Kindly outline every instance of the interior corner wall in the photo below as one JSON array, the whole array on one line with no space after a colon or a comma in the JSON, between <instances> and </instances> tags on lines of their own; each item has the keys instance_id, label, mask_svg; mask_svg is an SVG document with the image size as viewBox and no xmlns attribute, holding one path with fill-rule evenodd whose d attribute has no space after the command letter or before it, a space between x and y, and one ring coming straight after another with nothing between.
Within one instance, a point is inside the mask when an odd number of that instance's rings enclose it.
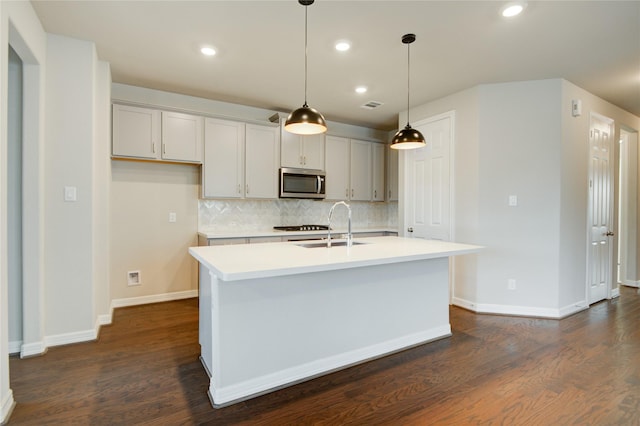
<instances>
[{"instance_id":1,"label":"interior corner wall","mask_svg":"<svg viewBox=\"0 0 640 426\"><path fill-rule=\"evenodd\" d=\"M476 242L487 247L479 258L478 305L489 305L489 311L547 316L555 316L558 306L559 234L561 158L561 121L560 110L561 80L538 80L532 81L483 85L479 89L479 238ZM509 206L509 196L517 196L517 206ZM515 289L508 289L508 280L515 280Z\"/></svg>"},{"instance_id":2,"label":"interior corner wall","mask_svg":"<svg viewBox=\"0 0 640 426\"><path fill-rule=\"evenodd\" d=\"M47 133L45 155L46 196L45 201L46 218L45 223L45 259L46 281L45 285L46 335L48 339L73 335L90 335L95 326L93 284L93 199L94 109L95 59L93 43L56 35L47 34L46 125ZM65 187L76 188L77 201L65 201Z\"/></svg>"}]
</instances>

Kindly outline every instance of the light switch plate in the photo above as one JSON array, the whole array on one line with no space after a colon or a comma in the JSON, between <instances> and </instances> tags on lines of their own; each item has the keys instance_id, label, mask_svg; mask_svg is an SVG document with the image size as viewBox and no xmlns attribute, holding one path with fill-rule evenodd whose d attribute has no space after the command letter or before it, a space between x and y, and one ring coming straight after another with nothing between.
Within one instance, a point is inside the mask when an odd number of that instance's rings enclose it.
<instances>
[{"instance_id":1,"label":"light switch plate","mask_svg":"<svg viewBox=\"0 0 640 426\"><path fill-rule=\"evenodd\" d=\"M65 186L64 189L64 201L69 202L73 202L77 201L77 188L73 186Z\"/></svg>"}]
</instances>

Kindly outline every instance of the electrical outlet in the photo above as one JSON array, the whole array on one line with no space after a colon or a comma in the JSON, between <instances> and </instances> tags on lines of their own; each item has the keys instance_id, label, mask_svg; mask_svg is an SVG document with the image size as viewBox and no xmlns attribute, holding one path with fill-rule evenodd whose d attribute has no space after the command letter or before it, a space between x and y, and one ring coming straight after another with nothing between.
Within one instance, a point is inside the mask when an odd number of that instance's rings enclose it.
<instances>
[{"instance_id":1,"label":"electrical outlet","mask_svg":"<svg viewBox=\"0 0 640 426\"><path fill-rule=\"evenodd\" d=\"M177 216L175 212L169 212L169 222L171 223L175 223L177 220Z\"/></svg>"},{"instance_id":2,"label":"electrical outlet","mask_svg":"<svg viewBox=\"0 0 640 426\"><path fill-rule=\"evenodd\" d=\"M510 290L516 290L516 280L514 279L508 279L508 287L506 287Z\"/></svg>"}]
</instances>

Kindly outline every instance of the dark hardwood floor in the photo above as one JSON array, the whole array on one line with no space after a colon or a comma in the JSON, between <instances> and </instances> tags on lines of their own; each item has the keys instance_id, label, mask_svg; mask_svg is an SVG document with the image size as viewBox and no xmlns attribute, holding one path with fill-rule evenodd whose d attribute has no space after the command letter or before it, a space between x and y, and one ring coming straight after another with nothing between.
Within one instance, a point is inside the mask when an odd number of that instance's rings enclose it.
<instances>
[{"instance_id":1,"label":"dark hardwood floor","mask_svg":"<svg viewBox=\"0 0 640 426\"><path fill-rule=\"evenodd\" d=\"M452 337L395 354L221 409L212 409L206 394L208 379L198 359L197 326L197 299L118 309L114 314L113 325L103 327L98 341L51 348L45 356L26 359L10 358L11 384L17 404L8 424L13 425L71 424L96 425L262 424L267 425L353 424L376 425L640 425L640 294L637 289L621 288L621 298L599 303L590 309L560 321L475 314L451 307Z\"/></svg>"}]
</instances>

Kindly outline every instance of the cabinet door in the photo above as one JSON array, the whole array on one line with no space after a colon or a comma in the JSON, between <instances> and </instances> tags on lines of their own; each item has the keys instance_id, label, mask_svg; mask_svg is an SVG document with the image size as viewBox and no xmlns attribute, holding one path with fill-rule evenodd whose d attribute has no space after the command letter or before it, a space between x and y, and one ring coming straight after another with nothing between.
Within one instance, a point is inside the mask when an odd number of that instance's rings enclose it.
<instances>
[{"instance_id":1,"label":"cabinet door","mask_svg":"<svg viewBox=\"0 0 640 426\"><path fill-rule=\"evenodd\" d=\"M326 198L330 200L345 200L349 199L349 170L350 166L349 161L349 140L345 138L333 136L326 136L325 144L326 160Z\"/></svg>"},{"instance_id":2,"label":"cabinet door","mask_svg":"<svg viewBox=\"0 0 640 426\"><path fill-rule=\"evenodd\" d=\"M114 104L112 108L113 109L112 136L112 156L152 159L160 158L160 112L156 110L130 106Z\"/></svg>"},{"instance_id":3,"label":"cabinet door","mask_svg":"<svg viewBox=\"0 0 640 426\"><path fill-rule=\"evenodd\" d=\"M246 124L245 149L245 194L246 198L258 198L277 199L279 193L278 189L279 149L279 129L274 127Z\"/></svg>"},{"instance_id":4,"label":"cabinet door","mask_svg":"<svg viewBox=\"0 0 640 426\"><path fill-rule=\"evenodd\" d=\"M244 123L215 119L205 119L204 156L202 175L203 198L242 198L244 191L244 147L245 127Z\"/></svg>"},{"instance_id":5,"label":"cabinet door","mask_svg":"<svg viewBox=\"0 0 640 426\"><path fill-rule=\"evenodd\" d=\"M372 197L372 201L384 201L385 197L384 175L385 155L385 145L376 143L371 143L372 157Z\"/></svg>"},{"instance_id":6,"label":"cabinet door","mask_svg":"<svg viewBox=\"0 0 640 426\"><path fill-rule=\"evenodd\" d=\"M371 198L371 183L372 179L371 174L371 143L363 141L351 140L350 147L350 163L351 167L350 176L350 199L358 201L369 201Z\"/></svg>"},{"instance_id":7,"label":"cabinet door","mask_svg":"<svg viewBox=\"0 0 640 426\"><path fill-rule=\"evenodd\" d=\"M302 162L302 155L301 148L302 136L288 132L289 131L284 130L284 120L282 120L281 125L281 161L280 163L282 167L288 167L299 168L303 167Z\"/></svg>"},{"instance_id":8,"label":"cabinet door","mask_svg":"<svg viewBox=\"0 0 640 426\"><path fill-rule=\"evenodd\" d=\"M179 113L162 111L162 158L166 160L192 162L199 163L202 161L203 121L202 117Z\"/></svg>"},{"instance_id":9,"label":"cabinet door","mask_svg":"<svg viewBox=\"0 0 640 426\"><path fill-rule=\"evenodd\" d=\"M325 170L325 134L317 134L315 135L308 135L302 136L302 167L308 169Z\"/></svg>"},{"instance_id":10,"label":"cabinet door","mask_svg":"<svg viewBox=\"0 0 640 426\"><path fill-rule=\"evenodd\" d=\"M387 171L386 178L387 196L387 201L398 201L398 189L399 175L398 177L399 170L398 166L399 158L399 151L395 149L387 148Z\"/></svg>"}]
</instances>

